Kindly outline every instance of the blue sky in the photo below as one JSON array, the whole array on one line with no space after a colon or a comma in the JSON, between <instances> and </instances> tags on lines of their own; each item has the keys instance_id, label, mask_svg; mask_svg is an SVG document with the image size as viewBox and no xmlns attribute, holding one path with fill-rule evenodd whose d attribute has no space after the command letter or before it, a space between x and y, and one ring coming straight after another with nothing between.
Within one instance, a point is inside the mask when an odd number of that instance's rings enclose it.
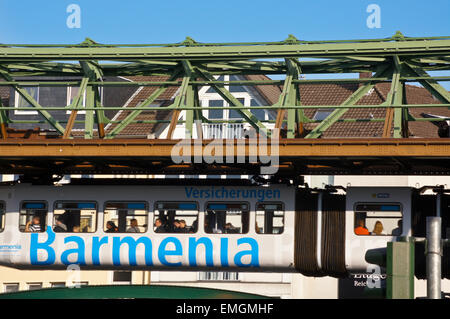
<instances>
[{"instance_id":1,"label":"blue sky","mask_svg":"<svg viewBox=\"0 0 450 319\"><path fill-rule=\"evenodd\" d=\"M450 35L450 22L448 18L450 11L450 0L421 1L407 0L388 1L384 0L352 0L330 1L321 0L307 1L297 0L293 1L279 0L273 1L229 0L225 1L209 0L177 0L163 1L141 0L69 0L44 0L36 1L0 0L0 42L7 43L80 43L86 36L103 43L162 43L182 41L188 35L201 42L270 41L284 40L288 34L294 34L298 39L315 40L388 37L400 29L406 36L425 36ZM66 7L72 3L81 6L81 29L69 29L66 25L67 16ZM366 26L367 6L373 3L381 7L381 28L370 29Z\"/></svg>"},{"instance_id":2,"label":"blue sky","mask_svg":"<svg viewBox=\"0 0 450 319\"><path fill-rule=\"evenodd\" d=\"M139 0L56 0L42 0L38 1L26 0L0 0L0 43L78 43L89 37L100 43L170 43L182 41L189 36L200 42L278 41L286 39L289 33L303 40L352 39L389 37L399 30L406 36L450 36L450 0L419 1L413 0L346 0L334 1L316 0L312 1L292 0L229 0L225 1L209 0L173 0L167 1ZM78 4L81 9L81 28L69 29L65 23L69 14L65 9L71 4ZM369 4L377 4L381 10L381 28L368 28L366 22L368 15L366 9ZM450 82L444 85L450 89Z\"/></svg>"}]
</instances>

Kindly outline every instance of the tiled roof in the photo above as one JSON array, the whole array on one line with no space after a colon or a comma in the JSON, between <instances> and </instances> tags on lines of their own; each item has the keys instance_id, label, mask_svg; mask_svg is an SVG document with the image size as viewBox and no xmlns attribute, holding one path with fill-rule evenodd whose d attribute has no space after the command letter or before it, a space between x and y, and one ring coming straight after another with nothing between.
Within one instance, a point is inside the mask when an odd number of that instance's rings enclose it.
<instances>
[{"instance_id":1,"label":"tiled roof","mask_svg":"<svg viewBox=\"0 0 450 319\"><path fill-rule=\"evenodd\" d=\"M352 93L358 89L359 84L348 83L338 84L308 84L299 85L302 105L338 105L344 102ZM384 121L374 122L336 122L322 134L322 138L355 137L381 137L384 125ZM433 104L440 103L425 88L412 85L406 85L406 102L409 104ZM384 102L390 89L390 83L379 83L360 100L356 105L376 105ZM386 110L383 108L351 108L340 118L345 119L362 119L385 118ZM412 121L409 124L410 137L438 137L436 125L430 122ZM438 108L410 108L409 111L412 116L419 118L424 118L424 113L439 116L450 117L450 110L447 108ZM256 86L261 95L271 103L275 103L281 93L282 87L261 85ZM305 115L312 119L317 109L305 109ZM305 130L311 130L319 124L313 123L305 125ZM263 75L257 78L252 76L251 79L258 80L269 79Z\"/></svg>"}]
</instances>

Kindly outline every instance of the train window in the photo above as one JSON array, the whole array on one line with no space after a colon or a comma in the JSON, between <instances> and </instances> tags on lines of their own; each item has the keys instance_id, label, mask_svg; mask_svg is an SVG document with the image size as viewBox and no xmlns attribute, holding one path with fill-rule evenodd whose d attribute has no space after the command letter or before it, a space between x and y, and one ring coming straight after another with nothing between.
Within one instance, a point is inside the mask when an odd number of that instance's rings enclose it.
<instances>
[{"instance_id":1,"label":"train window","mask_svg":"<svg viewBox=\"0 0 450 319\"><path fill-rule=\"evenodd\" d=\"M256 208L256 222L255 229L256 233L263 234L281 234L284 230L284 211L282 203L257 203Z\"/></svg>"},{"instance_id":2,"label":"train window","mask_svg":"<svg viewBox=\"0 0 450 319\"><path fill-rule=\"evenodd\" d=\"M237 202L239 203L208 203L206 208L205 225L205 233L226 233L228 234L233 233L248 233L249 227L249 204L247 203Z\"/></svg>"},{"instance_id":3,"label":"train window","mask_svg":"<svg viewBox=\"0 0 450 319\"><path fill-rule=\"evenodd\" d=\"M0 202L0 232L3 231L5 222L5 204L2 202Z\"/></svg>"},{"instance_id":4,"label":"train window","mask_svg":"<svg viewBox=\"0 0 450 319\"><path fill-rule=\"evenodd\" d=\"M46 219L48 210L46 202L29 201L21 202L19 217L19 230L22 232L45 232L46 228Z\"/></svg>"},{"instance_id":5,"label":"train window","mask_svg":"<svg viewBox=\"0 0 450 319\"><path fill-rule=\"evenodd\" d=\"M194 202L155 202L154 219L154 231L158 233L196 233L198 228L198 204Z\"/></svg>"},{"instance_id":6,"label":"train window","mask_svg":"<svg viewBox=\"0 0 450 319\"><path fill-rule=\"evenodd\" d=\"M401 205L396 203L357 203L355 206L355 218L354 231L356 235L387 235L400 236L402 233L402 212Z\"/></svg>"},{"instance_id":7,"label":"train window","mask_svg":"<svg viewBox=\"0 0 450 319\"><path fill-rule=\"evenodd\" d=\"M148 214L147 203L143 202L108 202L105 204L104 215L104 232L118 232L123 233L127 232L134 233L147 232L148 222Z\"/></svg>"},{"instance_id":8,"label":"train window","mask_svg":"<svg viewBox=\"0 0 450 319\"><path fill-rule=\"evenodd\" d=\"M74 232L91 233L96 231L97 227L97 204L94 202L73 202L59 201L55 203L54 218L54 226L53 230L56 232Z\"/></svg>"}]
</instances>

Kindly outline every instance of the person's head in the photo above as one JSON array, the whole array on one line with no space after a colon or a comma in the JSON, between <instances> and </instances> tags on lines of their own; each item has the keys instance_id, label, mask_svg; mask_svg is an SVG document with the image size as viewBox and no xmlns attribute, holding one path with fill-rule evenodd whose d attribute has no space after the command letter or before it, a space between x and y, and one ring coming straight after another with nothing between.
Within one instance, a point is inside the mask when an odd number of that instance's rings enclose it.
<instances>
[{"instance_id":1,"label":"person's head","mask_svg":"<svg viewBox=\"0 0 450 319\"><path fill-rule=\"evenodd\" d=\"M186 226L186 221L185 220L181 220L179 221L180 227L181 228L185 228Z\"/></svg>"},{"instance_id":2,"label":"person's head","mask_svg":"<svg viewBox=\"0 0 450 319\"><path fill-rule=\"evenodd\" d=\"M383 230L383 226L381 222L380 221L376 221L375 225L374 226L373 233L377 234L377 235L381 234Z\"/></svg>"},{"instance_id":3,"label":"person's head","mask_svg":"<svg viewBox=\"0 0 450 319\"><path fill-rule=\"evenodd\" d=\"M63 220L61 216L57 216L55 220L56 224L58 225L63 224Z\"/></svg>"},{"instance_id":4,"label":"person's head","mask_svg":"<svg viewBox=\"0 0 450 319\"><path fill-rule=\"evenodd\" d=\"M130 223L131 227L137 227L138 225L137 219L133 219L135 218L131 219Z\"/></svg>"},{"instance_id":5,"label":"person's head","mask_svg":"<svg viewBox=\"0 0 450 319\"><path fill-rule=\"evenodd\" d=\"M32 219L32 224L35 225L36 225L40 224L40 217L38 216L34 216Z\"/></svg>"},{"instance_id":6,"label":"person's head","mask_svg":"<svg viewBox=\"0 0 450 319\"><path fill-rule=\"evenodd\" d=\"M174 220L173 225L175 226L173 227L179 228L180 226L180 221L178 220Z\"/></svg>"},{"instance_id":7,"label":"person's head","mask_svg":"<svg viewBox=\"0 0 450 319\"><path fill-rule=\"evenodd\" d=\"M360 227L365 227L364 220L360 219L358 220L357 221L357 226Z\"/></svg>"},{"instance_id":8,"label":"person's head","mask_svg":"<svg viewBox=\"0 0 450 319\"><path fill-rule=\"evenodd\" d=\"M113 229L115 229L116 226L115 226L114 222L110 221L108 221L106 225L106 226L108 230Z\"/></svg>"},{"instance_id":9,"label":"person's head","mask_svg":"<svg viewBox=\"0 0 450 319\"><path fill-rule=\"evenodd\" d=\"M226 229L228 229L232 228L232 224L230 223L226 223L225 226Z\"/></svg>"},{"instance_id":10,"label":"person's head","mask_svg":"<svg viewBox=\"0 0 450 319\"><path fill-rule=\"evenodd\" d=\"M397 225L401 230L402 226L402 220L400 220L402 219L398 220Z\"/></svg>"},{"instance_id":11,"label":"person's head","mask_svg":"<svg viewBox=\"0 0 450 319\"><path fill-rule=\"evenodd\" d=\"M78 232L76 233L80 232L80 226L74 226L73 228L73 232Z\"/></svg>"},{"instance_id":12,"label":"person's head","mask_svg":"<svg viewBox=\"0 0 450 319\"><path fill-rule=\"evenodd\" d=\"M160 218L157 218L155 221L155 225L156 227L160 227L162 224L162 222Z\"/></svg>"}]
</instances>

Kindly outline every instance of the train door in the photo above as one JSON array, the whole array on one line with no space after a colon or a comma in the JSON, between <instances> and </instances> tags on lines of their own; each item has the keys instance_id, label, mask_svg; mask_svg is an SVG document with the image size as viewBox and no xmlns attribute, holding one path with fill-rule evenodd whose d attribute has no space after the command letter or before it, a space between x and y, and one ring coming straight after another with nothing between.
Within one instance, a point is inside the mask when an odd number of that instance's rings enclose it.
<instances>
[{"instance_id":1,"label":"train door","mask_svg":"<svg viewBox=\"0 0 450 319\"><path fill-rule=\"evenodd\" d=\"M373 272L377 270L375 266L368 263L366 259L367 255L379 251L385 251L388 242L393 241L402 236L411 236L411 189L399 187L378 187L374 188L366 187L360 187L356 188L349 188L347 192L346 215L346 262L347 268L352 272Z\"/></svg>"}]
</instances>

